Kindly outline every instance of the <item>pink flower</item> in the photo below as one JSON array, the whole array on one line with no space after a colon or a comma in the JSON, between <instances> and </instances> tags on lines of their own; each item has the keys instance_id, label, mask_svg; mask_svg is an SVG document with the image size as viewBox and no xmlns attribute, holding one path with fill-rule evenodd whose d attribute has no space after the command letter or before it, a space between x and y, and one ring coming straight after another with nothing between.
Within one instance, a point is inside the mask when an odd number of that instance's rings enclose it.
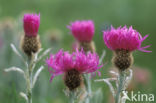
<instances>
[{"instance_id":1,"label":"pink flower","mask_svg":"<svg viewBox=\"0 0 156 103\"><path fill-rule=\"evenodd\" d=\"M82 21L76 21L71 23L70 26L66 26L71 30L71 32L76 39L81 42L90 42L92 40L94 33L94 24L92 20L84 21L86 20Z\"/></svg>"},{"instance_id":2,"label":"pink flower","mask_svg":"<svg viewBox=\"0 0 156 103\"><path fill-rule=\"evenodd\" d=\"M26 36L33 37L37 36L40 23L40 13L39 15L35 14L25 14L23 19L24 25L23 23L24 27L24 31Z\"/></svg>"},{"instance_id":3,"label":"pink flower","mask_svg":"<svg viewBox=\"0 0 156 103\"><path fill-rule=\"evenodd\" d=\"M150 45L143 47L141 47L142 42L149 36L147 35L143 37L142 37L140 33L133 29L132 26L128 28L125 25L123 28L119 27L116 29L112 27L111 26L111 30L109 31L104 31L103 34L103 38L106 45L109 49L113 50L117 50L122 49L131 51L138 50L145 52L150 52L152 51L144 50L149 47L150 47Z\"/></svg>"},{"instance_id":4,"label":"pink flower","mask_svg":"<svg viewBox=\"0 0 156 103\"><path fill-rule=\"evenodd\" d=\"M67 53L69 52L63 52L65 51L61 50L56 54L52 54L49 56L51 57L46 60L46 64L48 65L48 69L51 75L52 75L50 80L52 81L52 79L56 76L63 74L69 71L74 69L75 70L79 72L81 74L86 73L90 73L95 74L95 72L96 70L101 68L102 66L103 65L99 65L99 58L97 54L96 53L92 53L90 52L87 54L85 54L83 50L79 51L77 50L71 54ZM100 73L99 71L96 72Z\"/></svg>"}]
</instances>

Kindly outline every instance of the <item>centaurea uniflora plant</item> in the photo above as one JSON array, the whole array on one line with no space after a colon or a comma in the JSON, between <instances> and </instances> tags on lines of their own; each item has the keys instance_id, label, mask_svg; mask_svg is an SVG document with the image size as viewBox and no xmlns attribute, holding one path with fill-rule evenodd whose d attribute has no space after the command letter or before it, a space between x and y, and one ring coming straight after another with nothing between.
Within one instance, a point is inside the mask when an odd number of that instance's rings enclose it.
<instances>
[{"instance_id":1,"label":"centaurea uniflora plant","mask_svg":"<svg viewBox=\"0 0 156 103\"><path fill-rule=\"evenodd\" d=\"M20 53L12 43L11 46L11 47L13 50L20 58L24 63L27 69L25 70L22 69L17 67L12 67L4 70L7 72L11 71L15 71L20 73L24 76L26 84L26 93L22 92L20 92L20 94L27 102L28 103L32 103L32 88L33 88L40 73L44 68L42 65L38 70L37 70L35 74L33 74L34 68L35 70L36 63L42 59L49 51L50 53L50 49L48 49L45 51L39 57L38 54L43 50L39 47L41 47L41 44L39 38L38 31L40 23L40 13L39 15L35 14L25 14L23 20L24 33L25 33L21 39L21 48L24 53L27 57L27 59L20 54Z\"/></svg>"},{"instance_id":2,"label":"centaurea uniflora plant","mask_svg":"<svg viewBox=\"0 0 156 103\"><path fill-rule=\"evenodd\" d=\"M133 51L138 50L144 52L152 52L144 49L150 47L150 45L143 47L141 47L142 42L149 36L147 35L143 37L141 35L139 32L132 28L132 26L131 25L128 29L125 25L122 29L122 27L118 27L116 30L114 27L111 27L111 30L105 31L103 33L103 39L105 44L108 48L114 52L114 57L113 55L112 61L115 67L118 68L119 72L119 74L115 73L111 71L111 73L118 75L117 84L117 90L115 94L114 89L113 89L111 85L110 88L112 91L113 95L115 99L115 103L125 103L126 101L126 99L122 98L121 92L125 90L128 84L128 83L132 76L132 70L128 68L133 64L133 54L132 56ZM126 75L128 74L128 71L130 71L130 76Z\"/></svg>"},{"instance_id":3,"label":"centaurea uniflora plant","mask_svg":"<svg viewBox=\"0 0 156 103\"><path fill-rule=\"evenodd\" d=\"M88 52L87 55L83 50L83 48L80 52L78 49L74 52L70 54L68 51L66 51L60 50L59 52L55 54L51 54L49 58L46 61L47 66L48 64L48 69L51 75L51 77L50 81L52 81L54 77L58 76L59 75L63 75L64 84L65 84L69 91L70 101L70 103L74 103L74 101L76 101L77 94L76 92L80 87L81 89L81 84L82 86L84 82L83 79L83 74L94 74L103 66L99 64L99 58L97 54L95 53Z\"/></svg>"},{"instance_id":4,"label":"centaurea uniflora plant","mask_svg":"<svg viewBox=\"0 0 156 103\"><path fill-rule=\"evenodd\" d=\"M81 50L82 47L84 51L86 53L90 51L91 52L95 52L95 46L93 41L92 40L95 32L94 23L92 20L81 20L83 21L78 20L74 22L71 22L69 26L66 26L70 29L71 33L77 41L78 45L78 49ZM86 103L89 103L90 99L90 97L92 94L91 85L90 74L86 74L85 76L84 74L85 80L85 85L87 93L86 99Z\"/></svg>"}]
</instances>

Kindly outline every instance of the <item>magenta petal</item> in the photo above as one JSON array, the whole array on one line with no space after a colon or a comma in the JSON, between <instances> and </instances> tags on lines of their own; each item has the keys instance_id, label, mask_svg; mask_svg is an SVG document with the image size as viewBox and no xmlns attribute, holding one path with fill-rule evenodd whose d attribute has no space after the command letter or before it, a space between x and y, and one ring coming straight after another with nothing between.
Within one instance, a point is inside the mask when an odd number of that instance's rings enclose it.
<instances>
[{"instance_id":1,"label":"magenta petal","mask_svg":"<svg viewBox=\"0 0 156 103\"><path fill-rule=\"evenodd\" d=\"M24 14L23 22L24 30L26 36L33 37L37 36L40 23L40 13L39 15L35 14Z\"/></svg>"},{"instance_id":2,"label":"magenta petal","mask_svg":"<svg viewBox=\"0 0 156 103\"><path fill-rule=\"evenodd\" d=\"M144 52L148 52L148 53L152 52L152 51L141 49L137 49L140 51Z\"/></svg>"},{"instance_id":3,"label":"magenta petal","mask_svg":"<svg viewBox=\"0 0 156 103\"><path fill-rule=\"evenodd\" d=\"M47 67L48 65L48 70L52 76L51 77L50 81L52 81L54 77L65 73L66 72L72 69L74 69L78 71L78 72L82 74L87 73L95 74L98 69L99 69L104 65L100 65L99 62L99 58L97 54L96 53L92 53L90 52L86 54L85 53L83 50L83 48L80 52L77 48L77 50L71 54L69 52L65 52L62 50L61 50L57 53L54 55L55 54L51 54L49 58L46 61ZM100 75L100 72L98 72L97 71L98 75Z\"/></svg>"},{"instance_id":4,"label":"magenta petal","mask_svg":"<svg viewBox=\"0 0 156 103\"><path fill-rule=\"evenodd\" d=\"M101 77L101 72L99 71L97 71L99 77L100 75Z\"/></svg>"},{"instance_id":5,"label":"magenta petal","mask_svg":"<svg viewBox=\"0 0 156 103\"><path fill-rule=\"evenodd\" d=\"M94 24L92 20L86 20L80 21L76 20L78 21L72 22L68 27L67 25L68 30L69 28L71 32L74 37L79 41L84 42L82 41L87 41L88 42L92 40L94 33Z\"/></svg>"},{"instance_id":6,"label":"magenta petal","mask_svg":"<svg viewBox=\"0 0 156 103\"><path fill-rule=\"evenodd\" d=\"M152 45L148 45L144 47L141 47L141 49L145 49L150 47Z\"/></svg>"},{"instance_id":7,"label":"magenta petal","mask_svg":"<svg viewBox=\"0 0 156 103\"><path fill-rule=\"evenodd\" d=\"M150 35L146 35L141 39L141 43L142 42Z\"/></svg>"}]
</instances>

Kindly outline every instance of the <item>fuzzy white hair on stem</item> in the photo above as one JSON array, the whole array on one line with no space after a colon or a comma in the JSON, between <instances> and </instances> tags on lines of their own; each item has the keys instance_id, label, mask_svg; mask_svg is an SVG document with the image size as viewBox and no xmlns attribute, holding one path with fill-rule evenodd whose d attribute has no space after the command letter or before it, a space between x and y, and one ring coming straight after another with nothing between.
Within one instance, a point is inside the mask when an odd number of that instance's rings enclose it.
<instances>
[{"instance_id":1,"label":"fuzzy white hair on stem","mask_svg":"<svg viewBox=\"0 0 156 103\"><path fill-rule=\"evenodd\" d=\"M103 51L99 61L99 64L101 64L106 54L106 51L104 49Z\"/></svg>"},{"instance_id":2,"label":"fuzzy white hair on stem","mask_svg":"<svg viewBox=\"0 0 156 103\"><path fill-rule=\"evenodd\" d=\"M24 77L25 78L26 78L25 73L21 68L15 67L11 67L3 70L6 72L9 72L14 71L19 73L23 75Z\"/></svg>"},{"instance_id":3,"label":"fuzzy white hair on stem","mask_svg":"<svg viewBox=\"0 0 156 103\"><path fill-rule=\"evenodd\" d=\"M23 97L28 103L28 98L26 94L22 92L19 93L21 97Z\"/></svg>"},{"instance_id":4,"label":"fuzzy white hair on stem","mask_svg":"<svg viewBox=\"0 0 156 103\"><path fill-rule=\"evenodd\" d=\"M37 71L34 76L33 79L33 88L41 72L44 68L42 65Z\"/></svg>"},{"instance_id":5,"label":"fuzzy white hair on stem","mask_svg":"<svg viewBox=\"0 0 156 103\"><path fill-rule=\"evenodd\" d=\"M116 90L117 87L118 89L119 83L118 85L119 77L119 73L114 71L108 71L115 76L114 78L110 78L98 79L94 81L97 82L104 82L108 85L111 92L114 98L115 98L116 94L115 90ZM122 89L125 90L128 86L133 76L133 72L132 69L129 69L125 72L126 76L126 77L124 81L123 80L124 84L123 82L124 85ZM125 103L126 101L126 99L122 99L122 97L120 97L121 103ZM115 81L116 87L116 88L114 88L111 82L112 82Z\"/></svg>"},{"instance_id":6,"label":"fuzzy white hair on stem","mask_svg":"<svg viewBox=\"0 0 156 103\"><path fill-rule=\"evenodd\" d=\"M21 61L22 60L26 67L28 67L28 63L27 62L20 53L17 49L14 44L11 43L10 45L15 54L20 57Z\"/></svg>"},{"instance_id":7,"label":"fuzzy white hair on stem","mask_svg":"<svg viewBox=\"0 0 156 103\"><path fill-rule=\"evenodd\" d=\"M16 48L14 45L15 44L10 44L11 47L13 51L16 55L20 57L20 58L24 63L27 69L26 71L25 69L25 71L20 68L14 66L3 70L6 72L14 71L19 73L23 75L26 81L27 87L27 93L20 92L20 94L27 102L28 103L32 103L32 89L34 86L41 72L44 68L42 65L39 69L38 69L34 75L33 76L33 71L38 61L39 61L51 51L51 49L48 49L44 51L41 55L42 56L38 56L43 49L40 49L37 53L33 54L33 53L31 54L33 55L30 61L28 58L28 60L24 59L24 58Z\"/></svg>"}]
</instances>

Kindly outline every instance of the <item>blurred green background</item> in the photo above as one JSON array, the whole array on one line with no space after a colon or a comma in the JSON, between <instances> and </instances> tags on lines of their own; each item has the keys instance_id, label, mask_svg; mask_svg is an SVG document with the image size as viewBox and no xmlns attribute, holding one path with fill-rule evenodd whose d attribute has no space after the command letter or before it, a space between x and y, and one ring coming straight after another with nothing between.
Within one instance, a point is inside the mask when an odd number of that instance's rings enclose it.
<instances>
[{"instance_id":1,"label":"blurred green background","mask_svg":"<svg viewBox=\"0 0 156 103\"><path fill-rule=\"evenodd\" d=\"M0 0L0 103L26 103L19 95L19 91L25 91L25 85L24 80L20 74L14 72L6 73L3 71L5 67L6 68L13 66L17 66L25 69L24 66L20 60L12 51L10 47L10 43L14 43L18 48L19 46L20 37L23 33L22 20L24 13L40 13L41 17L41 22L39 30L39 33L41 37L42 45L44 49L51 47L53 54L61 48L71 51L72 49L72 44L74 41L73 37L70 35L69 31L66 27L71 21L92 19L95 24L95 34L94 39L96 46L98 55L101 55L103 50L106 50L106 55L103 62L108 62L101 71L102 73L102 77L96 77L92 79L93 87L92 85L93 91L97 91L100 88L102 88L100 99L102 100L101 103L111 103L111 97L109 89L107 85L103 83L95 83L93 80L99 78L105 78L111 75L107 72L112 68L111 64L112 52L106 48L103 42L102 35L102 30L107 29L111 24L115 27L127 25L128 26L132 25L134 29L138 30L143 36L149 33L149 37L144 41L143 46L150 44L153 45L148 49L154 51L151 53L144 53L139 51L135 51L134 54L135 61L132 69L134 69L134 78L128 90L132 90L137 93L139 91L144 94L156 94L156 68L156 57L155 52L156 48L155 43L156 45L156 0ZM50 74L48 73L47 68L41 73L38 81L33 90L33 103L67 103L68 100L63 91L65 87L61 76L54 78L53 82L49 83ZM38 67L43 64L44 65L44 60L38 64ZM131 101L126 103L132 103ZM135 102L138 103L143 103L141 102Z\"/></svg>"}]
</instances>

